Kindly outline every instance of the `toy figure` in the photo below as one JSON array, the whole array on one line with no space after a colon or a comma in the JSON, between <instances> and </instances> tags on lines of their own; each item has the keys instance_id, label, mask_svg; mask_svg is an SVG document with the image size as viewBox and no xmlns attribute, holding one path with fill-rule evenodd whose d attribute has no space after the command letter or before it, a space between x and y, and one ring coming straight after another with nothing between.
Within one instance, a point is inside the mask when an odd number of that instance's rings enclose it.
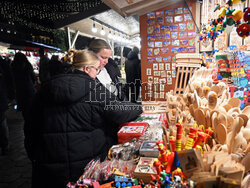
<instances>
[{"instance_id":1,"label":"toy figure","mask_svg":"<svg viewBox=\"0 0 250 188\"><path fill-rule=\"evenodd\" d=\"M191 149L193 145L195 137L195 135L197 131L197 129L193 127L190 127L189 131L189 135L185 146L185 149Z\"/></svg>"},{"instance_id":2,"label":"toy figure","mask_svg":"<svg viewBox=\"0 0 250 188\"><path fill-rule=\"evenodd\" d=\"M181 140L182 136L183 124L182 126L181 121L180 121L176 124L177 128L176 143L176 151L181 151Z\"/></svg>"}]
</instances>

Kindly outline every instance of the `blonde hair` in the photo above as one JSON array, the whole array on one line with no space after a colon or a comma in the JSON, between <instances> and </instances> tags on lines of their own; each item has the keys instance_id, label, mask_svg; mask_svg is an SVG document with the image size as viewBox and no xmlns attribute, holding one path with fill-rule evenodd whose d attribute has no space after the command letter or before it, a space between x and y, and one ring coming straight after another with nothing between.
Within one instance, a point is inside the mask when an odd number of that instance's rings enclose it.
<instances>
[{"instance_id":1,"label":"blonde hair","mask_svg":"<svg viewBox=\"0 0 250 188\"><path fill-rule=\"evenodd\" d=\"M70 49L69 48L68 53L64 58L65 62L72 65L74 68L78 68L90 65L92 65L96 64L99 60L96 54L91 51L87 50L88 49L80 50Z\"/></svg>"},{"instance_id":2,"label":"blonde hair","mask_svg":"<svg viewBox=\"0 0 250 188\"><path fill-rule=\"evenodd\" d=\"M99 39L95 39L91 41L89 45L89 50L93 51L94 53L98 53L103 49L108 49L112 50L111 49L109 45L105 40Z\"/></svg>"}]
</instances>

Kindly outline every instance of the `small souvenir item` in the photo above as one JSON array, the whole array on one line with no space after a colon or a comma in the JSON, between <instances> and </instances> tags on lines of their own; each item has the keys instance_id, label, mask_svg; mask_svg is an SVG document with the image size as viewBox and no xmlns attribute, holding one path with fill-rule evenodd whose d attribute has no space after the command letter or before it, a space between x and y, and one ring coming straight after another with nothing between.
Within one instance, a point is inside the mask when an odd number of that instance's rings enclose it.
<instances>
[{"instance_id":1,"label":"small souvenir item","mask_svg":"<svg viewBox=\"0 0 250 188\"><path fill-rule=\"evenodd\" d=\"M164 24L164 18L163 17L159 17L155 20L157 20L157 24L162 25Z\"/></svg>"},{"instance_id":2,"label":"small souvenir item","mask_svg":"<svg viewBox=\"0 0 250 188\"><path fill-rule=\"evenodd\" d=\"M154 97L155 99L158 98L159 93L158 92L154 92Z\"/></svg>"},{"instance_id":3,"label":"small souvenir item","mask_svg":"<svg viewBox=\"0 0 250 188\"><path fill-rule=\"evenodd\" d=\"M150 76L148 78L148 83L152 83L153 82L153 78L154 77Z\"/></svg>"},{"instance_id":4,"label":"small souvenir item","mask_svg":"<svg viewBox=\"0 0 250 188\"><path fill-rule=\"evenodd\" d=\"M147 57L147 63L155 63L156 61L155 62L155 57Z\"/></svg>"},{"instance_id":5,"label":"small souvenir item","mask_svg":"<svg viewBox=\"0 0 250 188\"><path fill-rule=\"evenodd\" d=\"M188 37L191 38L195 38L196 36L196 32L188 32Z\"/></svg>"},{"instance_id":6,"label":"small souvenir item","mask_svg":"<svg viewBox=\"0 0 250 188\"><path fill-rule=\"evenodd\" d=\"M158 55L160 53L160 49L159 48L155 48L154 51L154 55Z\"/></svg>"},{"instance_id":7,"label":"small souvenir item","mask_svg":"<svg viewBox=\"0 0 250 188\"><path fill-rule=\"evenodd\" d=\"M184 21L192 21L192 18L190 14L184 14Z\"/></svg>"},{"instance_id":8,"label":"small souvenir item","mask_svg":"<svg viewBox=\"0 0 250 188\"><path fill-rule=\"evenodd\" d=\"M172 70L172 77L175 78L176 76L176 70Z\"/></svg>"},{"instance_id":9,"label":"small souvenir item","mask_svg":"<svg viewBox=\"0 0 250 188\"><path fill-rule=\"evenodd\" d=\"M155 42L155 47L162 47L162 42Z\"/></svg>"},{"instance_id":10,"label":"small souvenir item","mask_svg":"<svg viewBox=\"0 0 250 188\"><path fill-rule=\"evenodd\" d=\"M180 47L179 49L179 53L186 53L187 51L187 47Z\"/></svg>"},{"instance_id":11,"label":"small souvenir item","mask_svg":"<svg viewBox=\"0 0 250 188\"><path fill-rule=\"evenodd\" d=\"M148 42L148 47L153 48L154 48L154 42Z\"/></svg>"},{"instance_id":12,"label":"small souvenir item","mask_svg":"<svg viewBox=\"0 0 250 188\"><path fill-rule=\"evenodd\" d=\"M164 98L165 94L164 92L160 92L160 98L162 99L166 98L165 97Z\"/></svg>"},{"instance_id":13,"label":"small souvenir item","mask_svg":"<svg viewBox=\"0 0 250 188\"><path fill-rule=\"evenodd\" d=\"M160 32L160 27L162 26L158 25L157 25L154 30L155 35L156 34L159 34Z\"/></svg>"},{"instance_id":14,"label":"small souvenir item","mask_svg":"<svg viewBox=\"0 0 250 188\"><path fill-rule=\"evenodd\" d=\"M150 19L155 18L155 12L149 12L151 13L147 13L147 18Z\"/></svg>"},{"instance_id":15,"label":"small souvenir item","mask_svg":"<svg viewBox=\"0 0 250 188\"><path fill-rule=\"evenodd\" d=\"M151 75L151 71L152 69L151 68L147 68L146 76L147 75Z\"/></svg>"},{"instance_id":16,"label":"small souvenir item","mask_svg":"<svg viewBox=\"0 0 250 188\"><path fill-rule=\"evenodd\" d=\"M165 64L165 70L169 71L170 69L170 63L166 63L168 64Z\"/></svg>"},{"instance_id":17,"label":"small souvenir item","mask_svg":"<svg viewBox=\"0 0 250 188\"><path fill-rule=\"evenodd\" d=\"M148 19L147 22L148 25L151 26L155 25L155 19Z\"/></svg>"},{"instance_id":18,"label":"small souvenir item","mask_svg":"<svg viewBox=\"0 0 250 188\"><path fill-rule=\"evenodd\" d=\"M155 141L144 141L141 146L139 151L140 155L140 156L147 157L158 157L159 154L159 150L158 149Z\"/></svg>"},{"instance_id":19,"label":"small souvenir item","mask_svg":"<svg viewBox=\"0 0 250 188\"><path fill-rule=\"evenodd\" d=\"M165 17L166 19L166 23L173 23L173 16L167 16Z\"/></svg>"},{"instance_id":20,"label":"small souvenir item","mask_svg":"<svg viewBox=\"0 0 250 188\"><path fill-rule=\"evenodd\" d=\"M168 57L163 57L163 61L164 63L169 62L171 62L171 56L166 56Z\"/></svg>"},{"instance_id":21,"label":"small souvenir item","mask_svg":"<svg viewBox=\"0 0 250 188\"><path fill-rule=\"evenodd\" d=\"M171 77L171 71L167 71L167 76L168 78Z\"/></svg>"},{"instance_id":22,"label":"small souvenir item","mask_svg":"<svg viewBox=\"0 0 250 188\"><path fill-rule=\"evenodd\" d=\"M181 46L185 46L189 44L187 43L190 41L186 40L180 40L180 42Z\"/></svg>"},{"instance_id":23,"label":"small souvenir item","mask_svg":"<svg viewBox=\"0 0 250 188\"><path fill-rule=\"evenodd\" d=\"M171 16L172 14L173 16L173 9L168 9L166 10L165 11L165 15Z\"/></svg>"},{"instance_id":24,"label":"small souvenir item","mask_svg":"<svg viewBox=\"0 0 250 188\"><path fill-rule=\"evenodd\" d=\"M162 34L156 34L156 38L155 36L156 40L163 40L164 39L164 35Z\"/></svg>"},{"instance_id":25,"label":"small souvenir item","mask_svg":"<svg viewBox=\"0 0 250 188\"><path fill-rule=\"evenodd\" d=\"M190 41L189 39L189 46L194 46L195 44L195 39L191 39Z\"/></svg>"},{"instance_id":26,"label":"small souvenir item","mask_svg":"<svg viewBox=\"0 0 250 188\"><path fill-rule=\"evenodd\" d=\"M153 96L151 89L150 91L148 88L149 92L147 92L147 96L150 98L152 98L152 94Z\"/></svg>"},{"instance_id":27,"label":"small souvenir item","mask_svg":"<svg viewBox=\"0 0 250 188\"><path fill-rule=\"evenodd\" d=\"M164 91L164 87L165 85L164 84L160 84L160 91Z\"/></svg>"},{"instance_id":28,"label":"small souvenir item","mask_svg":"<svg viewBox=\"0 0 250 188\"><path fill-rule=\"evenodd\" d=\"M171 39L170 38L170 32L167 32L164 36L165 40Z\"/></svg>"},{"instance_id":29,"label":"small souvenir item","mask_svg":"<svg viewBox=\"0 0 250 188\"><path fill-rule=\"evenodd\" d=\"M180 43L179 40L172 40L172 45L175 46L179 46Z\"/></svg>"},{"instance_id":30,"label":"small souvenir item","mask_svg":"<svg viewBox=\"0 0 250 188\"><path fill-rule=\"evenodd\" d=\"M181 32L180 31L179 36L180 39L187 38L187 32Z\"/></svg>"},{"instance_id":31,"label":"small souvenir item","mask_svg":"<svg viewBox=\"0 0 250 188\"><path fill-rule=\"evenodd\" d=\"M186 29L186 24L184 23L179 23L179 30L181 31L185 31Z\"/></svg>"},{"instance_id":32,"label":"small souvenir item","mask_svg":"<svg viewBox=\"0 0 250 188\"><path fill-rule=\"evenodd\" d=\"M171 25L170 28L171 31L178 31L178 24L173 24L175 25Z\"/></svg>"},{"instance_id":33,"label":"small souvenir item","mask_svg":"<svg viewBox=\"0 0 250 188\"><path fill-rule=\"evenodd\" d=\"M163 41L163 46L165 47L170 45L171 43L172 42L168 40L164 40L166 41Z\"/></svg>"},{"instance_id":34,"label":"small souvenir item","mask_svg":"<svg viewBox=\"0 0 250 188\"><path fill-rule=\"evenodd\" d=\"M188 53L194 53L196 49L195 47L188 47Z\"/></svg>"},{"instance_id":35,"label":"small souvenir item","mask_svg":"<svg viewBox=\"0 0 250 188\"><path fill-rule=\"evenodd\" d=\"M156 62L162 62L162 57L158 56L157 58L156 56Z\"/></svg>"},{"instance_id":36,"label":"small souvenir item","mask_svg":"<svg viewBox=\"0 0 250 188\"><path fill-rule=\"evenodd\" d=\"M184 13L189 13L188 8L186 7L184 7ZM192 11L192 7L189 7L189 10Z\"/></svg>"},{"instance_id":37,"label":"small souvenir item","mask_svg":"<svg viewBox=\"0 0 250 188\"><path fill-rule=\"evenodd\" d=\"M175 8L175 14L183 14L183 8Z\"/></svg>"},{"instance_id":38,"label":"small souvenir item","mask_svg":"<svg viewBox=\"0 0 250 188\"><path fill-rule=\"evenodd\" d=\"M169 48L161 48L161 54L167 54L169 52Z\"/></svg>"},{"instance_id":39,"label":"small souvenir item","mask_svg":"<svg viewBox=\"0 0 250 188\"><path fill-rule=\"evenodd\" d=\"M164 78L160 79L159 80L160 85L161 84L165 84L166 83L166 79Z\"/></svg>"},{"instance_id":40,"label":"small souvenir item","mask_svg":"<svg viewBox=\"0 0 250 188\"><path fill-rule=\"evenodd\" d=\"M147 51L147 56L153 56L153 48L148 48Z\"/></svg>"},{"instance_id":41,"label":"small souvenir item","mask_svg":"<svg viewBox=\"0 0 250 188\"><path fill-rule=\"evenodd\" d=\"M189 30L193 30L194 26L195 25L191 22L187 23L187 29Z\"/></svg>"},{"instance_id":42,"label":"small souvenir item","mask_svg":"<svg viewBox=\"0 0 250 188\"><path fill-rule=\"evenodd\" d=\"M174 18L174 22L176 23L184 21L183 20L183 16L181 15L176 16Z\"/></svg>"},{"instance_id":43,"label":"small souvenir item","mask_svg":"<svg viewBox=\"0 0 250 188\"><path fill-rule=\"evenodd\" d=\"M148 35L147 38L148 41L155 41L155 35Z\"/></svg>"},{"instance_id":44,"label":"small souvenir item","mask_svg":"<svg viewBox=\"0 0 250 188\"><path fill-rule=\"evenodd\" d=\"M162 25L161 28L161 32L165 34L167 31L170 31L170 27L166 25Z\"/></svg>"},{"instance_id":45,"label":"small souvenir item","mask_svg":"<svg viewBox=\"0 0 250 188\"><path fill-rule=\"evenodd\" d=\"M172 77L168 77L167 80L167 85L172 85Z\"/></svg>"},{"instance_id":46,"label":"small souvenir item","mask_svg":"<svg viewBox=\"0 0 250 188\"><path fill-rule=\"evenodd\" d=\"M154 82L153 88L154 86L154 92L159 92L159 80L158 77L156 81L158 82Z\"/></svg>"},{"instance_id":47,"label":"small souvenir item","mask_svg":"<svg viewBox=\"0 0 250 188\"><path fill-rule=\"evenodd\" d=\"M163 17L164 15L164 11L157 11L156 13L156 17Z\"/></svg>"},{"instance_id":48,"label":"small souvenir item","mask_svg":"<svg viewBox=\"0 0 250 188\"><path fill-rule=\"evenodd\" d=\"M171 38L173 39L177 39L178 37L178 32L171 32Z\"/></svg>"},{"instance_id":49,"label":"small souvenir item","mask_svg":"<svg viewBox=\"0 0 250 188\"><path fill-rule=\"evenodd\" d=\"M154 76L160 76L160 71L154 71Z\"/></svg>"},{"instance_id":50,"label":"small souvenir item","mask_svg":"<svg viewBox=\"0 0 250 188\"><path fill-rule=\"evenodd\" d=\"M145 126L123 126L118 132L117 134L118 138L118 143L124 143L129 141L133 138L137 138L141 136L146 131L147 127Z\"/></svg>"},{"instance_id":51,"label":"small souvenir item","mask_svg":"<svg viewBox=\"0 0 250 188\"><path fill-rule=\"evenodd\" d=\"M159 70L164 70L164 63L160 63L159 66Z\"/></svg>"},{"instance_id":52,"label":"small souvenir item","mask_svg":"<svg viewBox=\"0 0 250 188\"><path fill-rule=\"evenodd\" d=\"M161 76L162 77L166 77L167 75L166 76L166 71L161 71L160 77Z\"/></svg>"},{"instance_id":53,"label":"small souvenir item","mask_svg":"<svg viewBox=\"0 0 250 188\"><path fill-rule=\"evenodd\" d=\"M148 89L149 91L152 90L152 83L148 83Z\"/></svg>"},{"instance_id":54,"label":"small souvenir item","mask_svg":"<svg viewBox=\"0 0 250 188\"><path fill-rule=\"evenodd\" d=\"M179 49L180 48L171 48L171 53L175 53L174 54L178 53Z\"/></svg>"},{"instance_id":55,"label":"small souvenir item","mask_svg":"<svg viewBox=\"0 0 250 188\"><path fill-rule=\"evenodd\" d=\"M150 34L152 34L154 30L154 27L153 26L149 26L147 29L147 33Z\"/></svg>"},{"instance_id":56,"label":"small souvenir item","mask_svg":"<svg viewBox=\"0 0 250 188\"><path fill-rule=\"evenodd\" d=\"M172 63L172 70L175 70L176 68L176 63Z\"/></svg>"},{"instance_id":57,"label":"small souvenir item","mask_svg":"<svg viewBox=\"0 0 250 188\"><path fill-rule=\"evenodd\" d=\"M155 63L153 65L153 70L158 70L158 65L159 64Z\"/></svg>"}]
</instances>

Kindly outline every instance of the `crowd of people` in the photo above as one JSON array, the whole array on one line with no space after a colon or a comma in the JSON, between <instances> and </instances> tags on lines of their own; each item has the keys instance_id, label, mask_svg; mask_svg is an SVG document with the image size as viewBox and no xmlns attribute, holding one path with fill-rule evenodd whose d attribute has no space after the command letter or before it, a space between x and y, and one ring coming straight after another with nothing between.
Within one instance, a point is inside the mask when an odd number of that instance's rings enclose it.
<instances>
[{"instance_id":1,"label":"crowd of people","mask_svg":"<svg viewBox=\"0 0 250 188\"><path fill-rule=\"evenodd\" d=\"M126 58L125 66L127 79L126 80L129 85L125 86L119 82L121 74L117 64L114 60L110 58L112 52L108 43L101 39L95 39L90 42L88 49L79 50L70 49L65 57L61 59L57 57L48 58L42 49L39 52L40 58L39 77L40 87L36 90L35 84L36 82L35 75L32 66L25 55L20 52L16 53L13 61L10 65L4 59L0 59L0 92L4 94L0 99L0 146L2 149L2 154L6 154L9 146L8 139L8 127L6 121L6 112L8 108L8 101L16 99L18 110L22 111L24 122L25 146L29 159L32 161L32 187L64 187L70 181L76 181L81 175L86 164L95 157L104 160L111 146L117 144L117 132L120 124L135 120L142 112L141 105L136 102L138 97L140 82L140 61L138 58L139 48L134 48L124 55ZM122 108L127 105L129 108Z\"/></svg>"}]
</instances>

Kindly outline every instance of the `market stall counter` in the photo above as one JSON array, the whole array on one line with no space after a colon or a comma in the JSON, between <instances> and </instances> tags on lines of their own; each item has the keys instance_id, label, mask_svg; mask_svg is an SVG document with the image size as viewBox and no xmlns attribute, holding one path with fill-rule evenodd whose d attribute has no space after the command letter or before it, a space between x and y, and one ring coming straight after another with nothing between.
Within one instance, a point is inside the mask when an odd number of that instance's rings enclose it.
<instances>
[{"instance_id":1,"label":"market stall counter","mask_svg":"<svg viewBox=\"0 0 250 188\"><path fill-rule=\"evenodd\" d=\"M82 175L76 184L69 183L66 187L100 187L104 188L113 187L223 187L249 187L250 176L249 172L250 168L250 105L241 110L241 104L238 98L230 98L229 87L227 84L223 83L214 84L212 77L212 70L202 68L194 74L185 90L184 94L175 95L173 91L166 93L167 102L144 102L144 112L136 121L121 125L118 135L120 144L111 147L106 160L102 162L97 159L93 159L86 167Z\"/></svg>"}]
</instances>

